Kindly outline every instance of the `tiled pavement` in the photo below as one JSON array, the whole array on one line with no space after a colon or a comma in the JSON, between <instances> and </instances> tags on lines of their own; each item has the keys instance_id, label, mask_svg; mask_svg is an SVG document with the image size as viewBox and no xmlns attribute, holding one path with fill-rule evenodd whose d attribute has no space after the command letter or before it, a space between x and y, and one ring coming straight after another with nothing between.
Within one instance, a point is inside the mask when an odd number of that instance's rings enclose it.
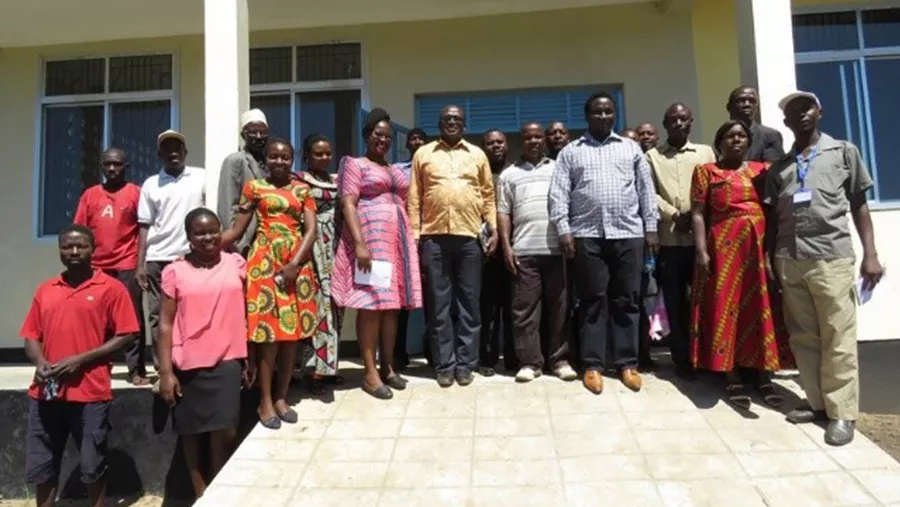
<instances>
[{"instance_id":1,"label":"tiled pavement","mask_svg":"<svg viewBox=\"0 0 900 507\"><path fill-rule=\"evenodd\" d=\"M409 376L412 384L390 401L376 401L352 386L335 392L330 403L305 397L297 406L301 422L273 432L257 425L199 503L198 507L441 506L577 506L581 505L676 506L785 506L900 505L900 465L862 435L846 448L831 448L822 442L823 429L813 425L792 426L779 413L755 404L750 415L743 416L718 399L718 387L703 381L684 385L646 375L643 391L633 394L615 380L608 380L605 393L595 397L577 383L567 384L546 376L528 385L516 385L509 377L477 378L473 385L442 390L431 379ZM780 382L796 392L793 380Z\"/></svg>"}]
</instances>

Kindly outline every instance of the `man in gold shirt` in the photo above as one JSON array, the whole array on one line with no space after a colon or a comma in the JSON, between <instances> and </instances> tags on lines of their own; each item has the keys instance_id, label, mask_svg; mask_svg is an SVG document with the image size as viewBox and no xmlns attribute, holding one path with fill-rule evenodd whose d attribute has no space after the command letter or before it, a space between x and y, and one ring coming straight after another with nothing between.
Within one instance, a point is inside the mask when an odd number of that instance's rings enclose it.
<instances>
[{"instance_id":1,"label":"man in gold shirt","mask_svg":"<svg viewBox=\"0 0 900 507\"><path fill-rule=\"evenodd\" d=\"M427 312L428 332L439 386L450 387L455 381L464 386L472 383L474 370L478 364L478 349L481 326L480 301L483 255L492 255L497 245L496 204L491 169L485 153L478 147L464 140L465 118L463 111L458 106L447 106L442 110L439 120L440 138L420 148L413 158L408 200L408 213L413 233L419 241L423 275L423 286ZM458 317L455 323L450 314L455 313Z\"/></svg>"},{"instance_id":2,"label":"man in gold shirt","mask_svg":"<svg viewBox=\"0 0 900 507\"><path fill-rule=\"evenodd\" d=\"M647 158L651 166L656 189L660 215L659 233L660 237L660 249L657 274L668 314L671 331L669 338L671 355L679 377L691 379L693 372L689 352L691 307L689 296L694 264L694 249L691 228L691 180L696 166L715 162L715 154L710 146L690 143L689 139L693 118L691 110L684 104L674 103L664 113L663 124L667 134L666 142L647 152Z\"/></svg>"}]
</instances>

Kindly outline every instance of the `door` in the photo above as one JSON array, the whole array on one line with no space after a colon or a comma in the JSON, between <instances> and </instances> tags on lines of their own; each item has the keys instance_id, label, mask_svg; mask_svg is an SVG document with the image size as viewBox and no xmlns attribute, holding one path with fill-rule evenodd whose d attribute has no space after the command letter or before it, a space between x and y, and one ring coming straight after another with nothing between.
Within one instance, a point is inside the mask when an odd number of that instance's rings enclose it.
<instances>
[{"instance_id":1,"label":"door","mask_svg":"<svg viewBox=\"0 0 900 507\"><path fill-rule=\"evenodd\" d=\"M357 153L359 125L356 112L359 110L360 96L359 90L343 90L338 91L298 93L296 98L298 123L297 128L297 143L298 151L302 151L303 140L310 135L319 134L328 138L331 142L333 158L328 171L335 173L341 158ZM302 161L297 164L298 168L302 166Z\"/></svg>"}]
</instances>

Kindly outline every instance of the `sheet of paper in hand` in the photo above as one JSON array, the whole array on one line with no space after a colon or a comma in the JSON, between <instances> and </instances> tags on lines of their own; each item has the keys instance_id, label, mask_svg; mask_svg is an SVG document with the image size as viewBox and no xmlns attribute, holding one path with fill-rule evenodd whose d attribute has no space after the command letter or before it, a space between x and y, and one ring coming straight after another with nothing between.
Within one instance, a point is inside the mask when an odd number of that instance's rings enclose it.
<instances>
[{"instance_id":1,"label":"sheet of paper in hand","mask_svg":"<svg viewBox=\"0 0 900 507\"><path fill-rule=\"evenodd\" d=\"M387 261L371 260L371 270L367 273L360 270L358 263L355 264L354 279L354 283L360 285L371 286L377 288L389 288L391 284L392 268L392 263Z\"/></svg>"}]
</instances>

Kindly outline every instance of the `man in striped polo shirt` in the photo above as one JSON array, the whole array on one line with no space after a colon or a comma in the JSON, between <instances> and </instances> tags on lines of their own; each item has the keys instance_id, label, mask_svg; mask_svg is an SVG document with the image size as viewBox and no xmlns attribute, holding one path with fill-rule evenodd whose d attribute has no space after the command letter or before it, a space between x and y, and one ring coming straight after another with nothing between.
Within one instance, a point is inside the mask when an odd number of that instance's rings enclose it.
<instances>
[{"instance_id":1,"label":"man in striped polo shirt","mask_svg":"<svg viewBox=\"0 0 900 507\"><path fill-rule=\"evenodd\" d=\"M505 265L513 276L512 297L512 323L516 354L520 367L515 379L520 382L528 382L539 376L545 368L563 380L572 381L578 377L569 361L569 344L571 337L565 263L558 242L556 228L550 222L548 208L548 193L556 162L544 155L545 134L540 124L532 122L523 125L520 132L523 143L522 159L502 172L499 177L498 192L498 225ZM543 326L547 333L540 333Z\"/></svg>"}]
</instances>

